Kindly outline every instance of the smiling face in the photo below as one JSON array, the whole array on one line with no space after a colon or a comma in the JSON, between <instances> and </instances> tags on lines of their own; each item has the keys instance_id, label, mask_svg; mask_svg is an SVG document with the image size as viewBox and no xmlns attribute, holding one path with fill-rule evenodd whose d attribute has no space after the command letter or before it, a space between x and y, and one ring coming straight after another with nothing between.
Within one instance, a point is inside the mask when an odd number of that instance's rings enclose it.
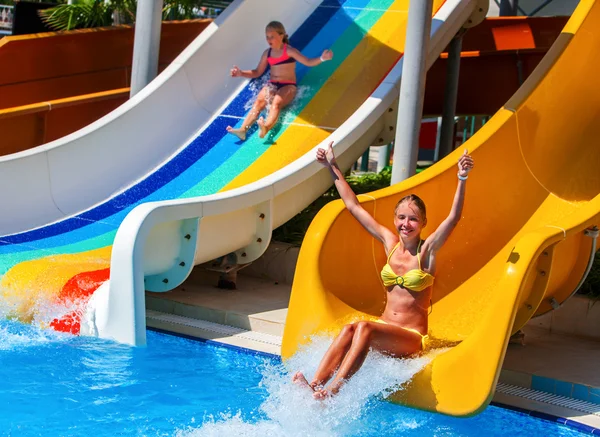
<instances>
[{"instance_id":1,"label":"smiling face","mask_svg":"<svg viewBox=\"0 0 600 437\"><path fill-rule=\"evenodd\" d=\"M415 239L420 239L420 234L422 229L426 224L426 219L418 205L413 201L407 200L399 203L395 212L394 225L403 241L409 241Z\"/></svg>"},{"instance_id":2,"label":"smiling face","mask_svg":"<svg viewBox=\"0 0 600 437\"><path fill-rule=\"evenodd\" d=\"M272 48L279 49L283 45L283 41L284 35L277 32L277 31L267 27L266 32L266 38L268 45Z\"/></svg>"}]
</instances>

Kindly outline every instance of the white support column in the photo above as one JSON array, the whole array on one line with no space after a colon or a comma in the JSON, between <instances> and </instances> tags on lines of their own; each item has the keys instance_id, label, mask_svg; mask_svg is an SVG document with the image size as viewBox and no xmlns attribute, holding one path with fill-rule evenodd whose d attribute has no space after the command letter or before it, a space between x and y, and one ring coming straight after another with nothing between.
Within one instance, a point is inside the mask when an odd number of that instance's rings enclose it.
<instances>
[{"instance_id":1,"label":"white support column","mask_svg":"<svg viewBox=\"0 0 600 437\"><path fill-rule=\"evenodd\" d=\"M391 183L395 184L415 174L418 154L418 145L422 114L426 74L426 56L429 42L432 14L432 0L412 0L409 7L407 31L398 110Z\"/></svg>"},{"instance_id":2,"label":"white support column","mask_svg":"<svg viewBox=\"0 0 600 437\"><path fill-rule=\"evenodd\" d=\"M162 16L163 0L139 0L137 6L136 15L134 45L130 92L130 97L132 97L156 77L158 70L158 64L160 39Z\"/></svg>"}]
</instances>

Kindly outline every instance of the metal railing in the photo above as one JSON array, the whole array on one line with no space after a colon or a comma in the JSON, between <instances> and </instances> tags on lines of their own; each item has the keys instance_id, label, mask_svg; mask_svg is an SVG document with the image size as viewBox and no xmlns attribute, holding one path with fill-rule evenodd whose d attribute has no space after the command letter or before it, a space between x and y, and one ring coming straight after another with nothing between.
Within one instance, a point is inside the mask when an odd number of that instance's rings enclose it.
<instances>
[{"instance_id":1,"label":"metal railing","mask_svg":"<svg viewBox=\"0 0 600 437\"><path fill-rule=\"evenodd\" d=\"M491 117L487 115L472 115L468 116L455 116L455 133L453 143L453 150L463 144L475 134L480 128L484 126ZM393 144L374 147L377 152L377 172L379 172L384 168L391 165L391 156ZM367 172L376 170L373 165L371 153L369 147L362 156L352 167L353 171ZM430 164L425 164L426 160L418 164L417 172L423 169L423 165L427 166ZM438 140L439 138L439 129L438 131ZM433 161L437 161L436 157ZM371 156L371 163L369 161Z\"/></svg>"},{"instance_id":2,"label":"metal railing","mask_svg":"<svg viewBox=\"0 0 600 437\"><path fill-rule=\"evenodd\" d=\"M472 116L457 117L456 121L458 125L462 124L462 135L461 139L462 143L463 143L473 136L490 118L490 116L484 115L474 115Z\"/></svg>"}]
</instances>

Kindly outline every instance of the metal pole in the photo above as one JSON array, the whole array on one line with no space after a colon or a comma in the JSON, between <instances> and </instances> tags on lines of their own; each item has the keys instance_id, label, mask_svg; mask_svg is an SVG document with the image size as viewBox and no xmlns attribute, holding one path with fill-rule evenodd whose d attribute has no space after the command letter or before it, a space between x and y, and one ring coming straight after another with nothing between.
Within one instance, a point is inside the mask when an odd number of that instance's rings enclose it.
<instances>
[{"instance_id":1,"label":"metal pole","mask_svg":"<svg viewBox=\"0 0 600 437\"><path fill-rule=\"evenodd\" d=\"M403 61L403 65L396 130L391 184L397 183L415 174L418 154L418 142L422 116L424 91L426 78L426 57L429 41L431 25L432 6L433 0L412 0L410 3Z\"/></svg>"},{"instance_id":2,"label":"metal pole","mask_svg":"<svg viewBox=\"0 0 600 437\"><path fill-rule=\"evenodd\" d=\"M149 83L157 75L162 15L163 0L139 0L137 4L133 56L131 80L130 93L131 98Z\"/></svg>"},{"instance_id":3,"label":"metal pole","mask_svg":"<svg viewBox=\"0 0 600 437\"><path fill-rule=\"evenodd\" d=\"M518 14L518 5L519 1L517 0L501 0L500 2L499 13L500 16L517 16Z\"/></svg>"},{"instance_id":4,"label":"metal pole","mask_svg":"<svg viewBox=\"0 0 600 437\"><path fill-rule=\"evenodd\" d=\"M462 43L462 34L453 38L449 46L445 89L443 107L441 128L439 146L439 159L448 155L454 148L455 115L459 82L460 62Z\"/></svg>"},{"instance_id":5,"label":"metal pole","mask_svg":"<svg viewBox=\"0 0 600 437\"><path fill-rule=\"evenodd\" d=\"M440 143L441 137L442 121L442 117L437 117L436 141L435 145L433 161L436 162L439 160L440 154Z\"/></svg>"}]
</instances>

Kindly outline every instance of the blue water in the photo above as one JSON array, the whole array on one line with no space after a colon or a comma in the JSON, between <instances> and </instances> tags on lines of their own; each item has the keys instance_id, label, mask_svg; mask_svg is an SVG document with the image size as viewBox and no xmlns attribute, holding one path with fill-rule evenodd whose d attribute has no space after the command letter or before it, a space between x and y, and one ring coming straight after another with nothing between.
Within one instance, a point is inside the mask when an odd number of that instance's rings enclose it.
<instances>
[{"instance_id":1,"label":"blue water","mask_svg":"<svg viewBox=\"0 0 600 437\"><path fill-rule=\"evenodd\" d=\"M581 434L572 429L492 406L474 419L457 419L400 407L381 400L381 393L396 388L389 386L390 375L402 375L393 384L400 384L423 365L424 361L407 360L403 361L374 356L368 359L363 368L335 399L322 403L314 401L308 392L288 382L290 366L312 372L327 342L299 354L284 367L279 360L149 331L147 348L134 348L96 339L69 336L5 320L0 322L0 435L13 436L220 436L379 436L383 435L422 436L518 436L541 435L573 436Z\"/></svg>"}]
</instances>

